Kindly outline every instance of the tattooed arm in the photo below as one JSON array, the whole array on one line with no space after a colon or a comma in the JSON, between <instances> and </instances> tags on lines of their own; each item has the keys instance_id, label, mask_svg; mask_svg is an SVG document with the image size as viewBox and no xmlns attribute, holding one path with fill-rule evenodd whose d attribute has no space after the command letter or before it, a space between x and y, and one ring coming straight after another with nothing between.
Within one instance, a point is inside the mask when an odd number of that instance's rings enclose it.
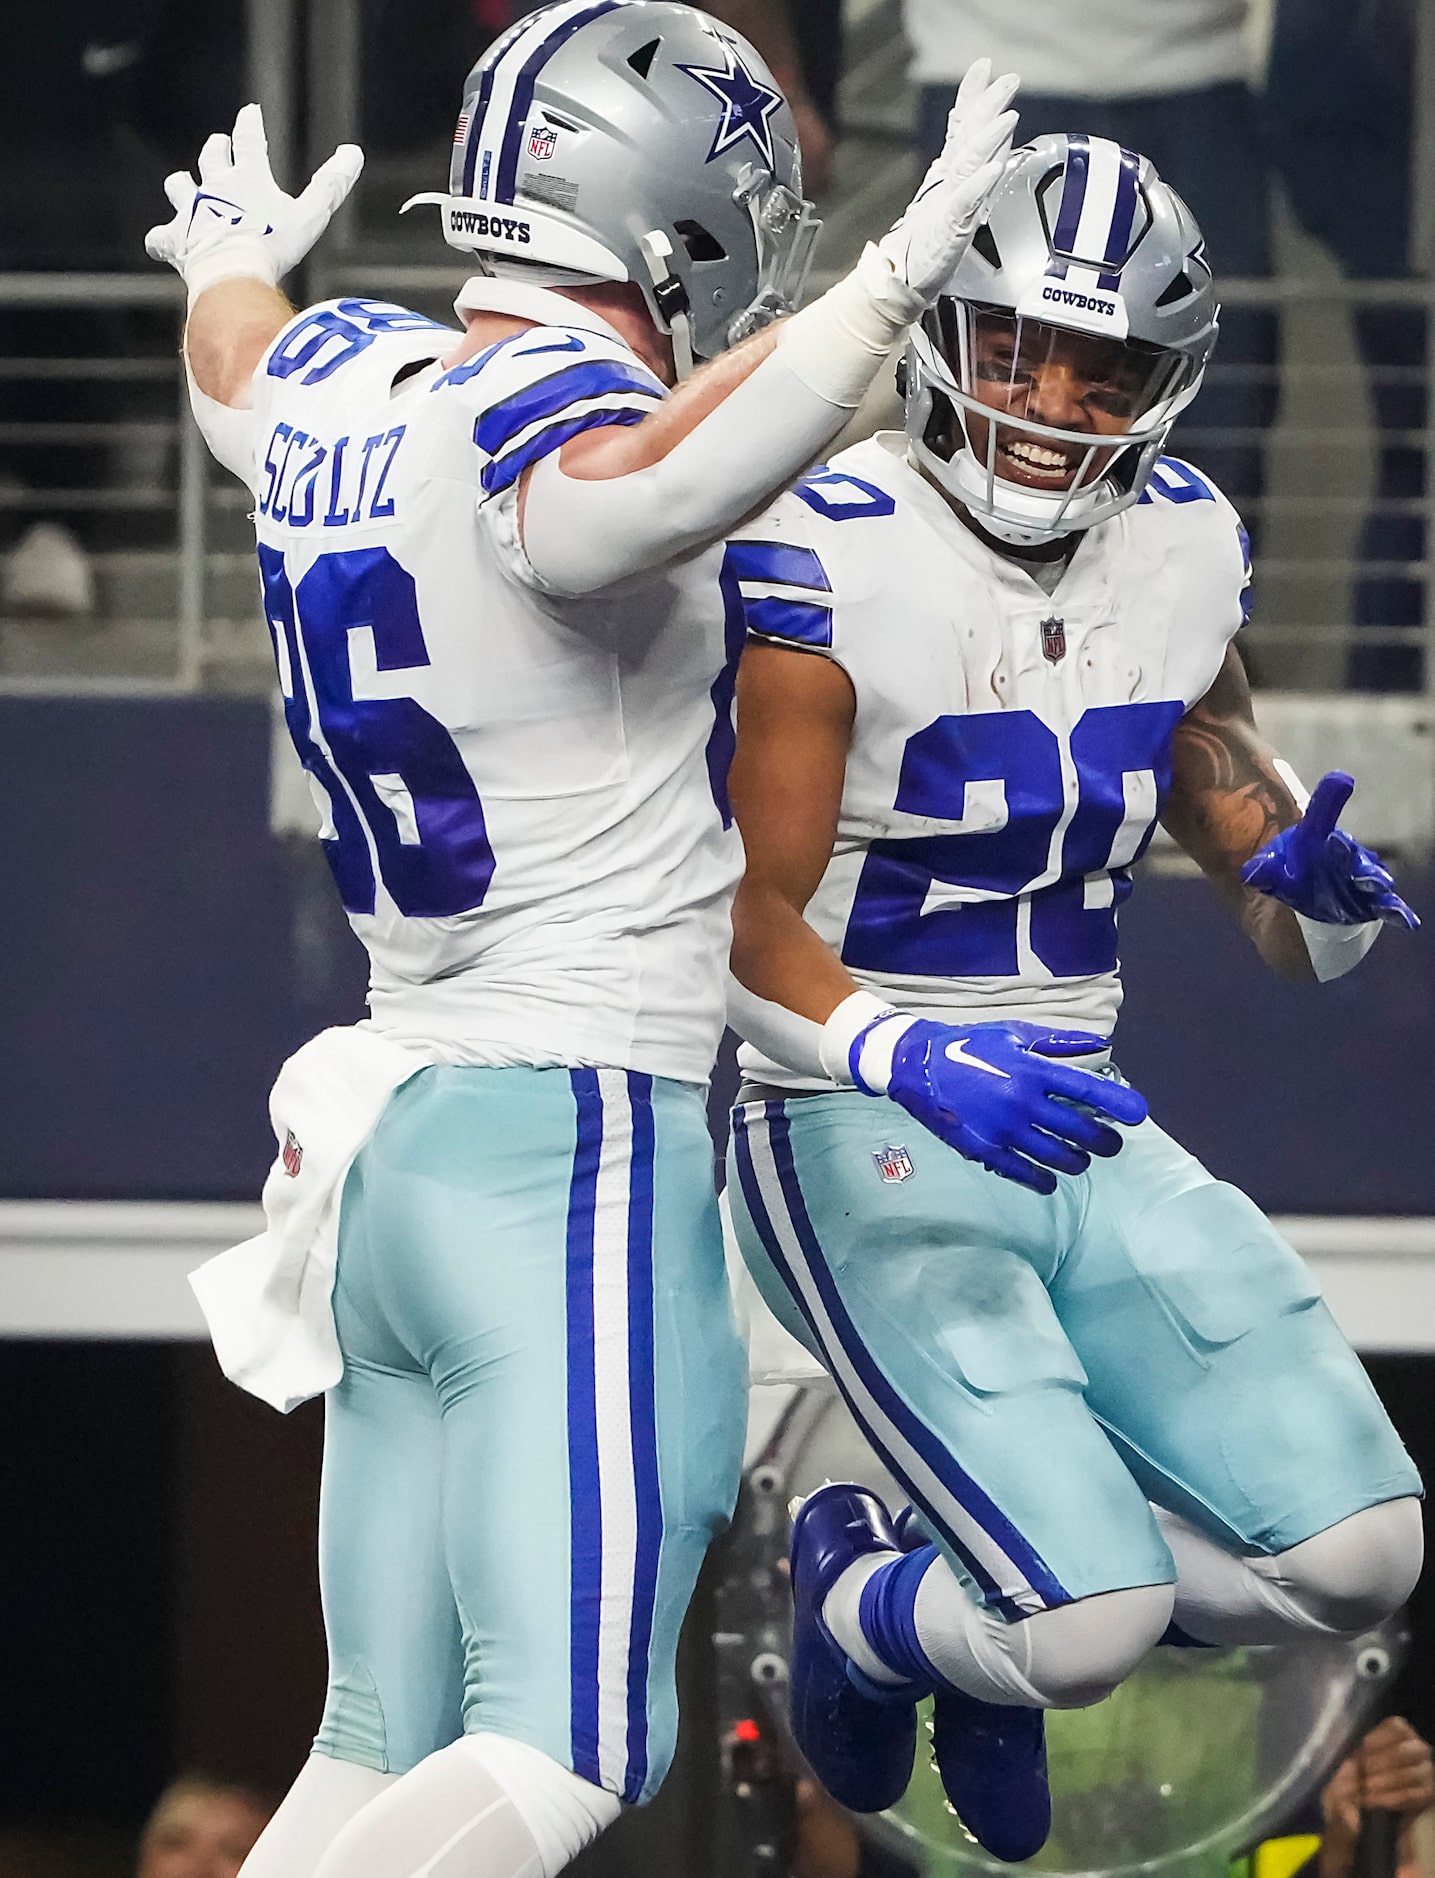
<instances>
[{"instance_id":1,"label":"tattooed arm","mask_svg":"<svg viewBox=\"0 0 1435 1878\"><path fill-rule=\"evenodd\" d=\"M1202 868L1267 963L1285 979L1313 983L1315 975L1295 913L1277 901L1242 884L1240 866L1282 831L1301 820L1301 807L1277 769L1275 753L1255 725L1248 683L1237 650L1231 645L1216 680L1180 723L1173 738L1171 790L1161 820L1177 842Z\"/></svg>"}]
</instances>

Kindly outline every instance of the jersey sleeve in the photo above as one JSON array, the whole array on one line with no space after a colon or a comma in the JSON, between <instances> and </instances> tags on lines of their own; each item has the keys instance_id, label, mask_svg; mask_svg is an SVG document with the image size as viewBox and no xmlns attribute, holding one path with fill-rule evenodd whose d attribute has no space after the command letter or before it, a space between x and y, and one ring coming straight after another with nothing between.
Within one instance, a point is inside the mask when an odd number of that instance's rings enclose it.
<instances>
[{"instance_id":1,"label":"jersey sleeve","mask_svg":"<svg viewBox=\"0 0 1435 1878\"><path fill-rule=\"evenodd\" d=\"M1163 456L1156 465L1140 503L1153 508L1175 535L1184 591L1190 598L1191 642L1181 649L1181 664L1190 666L1182 686L1192 703L1205 693L1221 668L1228 645L1250 618L1252 602L1252 568L1249 536L1236 509L1204 473L1179 459Z\"/></svg>"},{"instance_id":2,"label":"jersey sleeve","mask_svg":"<svg viewBox=\"0 0 1435 1878\"><path fill-rule=\"evenodd\" d=\"M619 340L587 331L563 328L531 328L506 339L446 373L433 389L460 388L473 411L472 440L478 454L480 487L484 500L513 489L526 470L582 432L606 425L633 425L649 415L667 395L662 382Z\"/></svg>"},{"instance_id":3,"label":"jersey sleeve","mask_svg":"<svg viewBox=\"0 0 1435 1878\"><path fill-rule=\"evenodd\" d=\"M789 491L727 542L723 570L723 584L740 601L748 639L838 659L834 636L834 585L821 539L822 524L795 494Z\"/></svg>"},{"instance_id":4,"label":"jersey sleeve","mask_svg":"<svg viewBox=\"0 0 1435 1878\"><path fill-rule=\"evenodd\" d=\"M237 477L255 494L258 487L258 414L254 407L238 408L223 404L202 392L189 369L186 357L185 368L191 409L198 428L211 454L218 463Z\"/></svg>"}]
</instances>

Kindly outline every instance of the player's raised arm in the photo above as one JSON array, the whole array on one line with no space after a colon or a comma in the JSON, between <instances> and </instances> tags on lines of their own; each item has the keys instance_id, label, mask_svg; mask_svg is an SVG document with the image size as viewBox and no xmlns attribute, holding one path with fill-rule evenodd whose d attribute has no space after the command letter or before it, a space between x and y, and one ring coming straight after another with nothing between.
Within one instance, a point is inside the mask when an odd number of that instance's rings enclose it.
<instances>
[{"instance_id":1,"label":"player's raised arm","mask_svg":"<svg viewBox=\"0 0 1435 1878\"><path fill-rule=\"evenodd\" d=\"M1418 925L1375 856L1334 825L1353 783L1336 772L1323 779L1309 800L1296 777L1258 730L1243 665L1232 645L1213 685L1181 722L1172 741L1172 787L1162 819L1169 831L1212 881L1268 964L1291 981L1329 980L1351 969L1371 946L1383 923Z\"/></svg>"},{"instance_id":2,"label":"player's raised arm","mask_svg":"<svg viewBox=\"0 0 1435 1878\"><path fill-rule=\"evenodd\" d=\"M1017 87L1015 77L990 78L990 61L981 60L967 74L950 120L946 144L904 215L879 245L868 245L856 268L802 313L751 338L692 377L639 426L590 429L535 465L524 480L521 521L525 551L538 580L555 592L575 594L597 590L716 539L778 492L839 433L899 337L925 310L970 244L983 203L1001 175L1017 116L1008 107Z\"/></svg>"},{"instance_id":3,"label":"player's raised arm","mask_svg":"<svg viewBox=\"0 0 1435 1878\"><path fill-rule=\"evenodd\" d=\"M283 191L273 178L260 106L242 106L231 134L214 133L200 151L197 178L185 170L169 175L164 186L175 215L149 231L145 247L152 258L171 264L185 281L188 303L183 353L196 417L218 459L247 479L252 459L250 382L263 354L294 313L277 283L309 252L357 180L364 159L357 145L340 145L296 199Z\"/></svg>"}]
</instances>

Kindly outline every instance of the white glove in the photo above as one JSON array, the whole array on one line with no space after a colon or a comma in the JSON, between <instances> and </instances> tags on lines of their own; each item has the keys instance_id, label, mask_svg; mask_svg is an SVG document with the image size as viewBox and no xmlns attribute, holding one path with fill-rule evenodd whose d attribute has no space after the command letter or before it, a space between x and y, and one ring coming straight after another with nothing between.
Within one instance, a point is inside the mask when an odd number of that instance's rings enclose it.
<instances>
[{"instance_id":1,"label":"white glove","mask_svg":"<svg viewBox=\"0 0 1435 1878\"><path fill-rule=\"evenodd\" d=\"M890 263L894 274L924 308L932 303L968 249L982 206L1003 173L1019 114L1008 109L1020 81L1014 73L992 80L990 59L977 60L966 72L949 117L943 148L928 170L910 206L877 246Z\"/></svg>"},{"instance_id":2,"label":"white glove","mask_svg":"<svg viewBox=\"0 0 1435 1878\"><path fill-rule=\"evenodd\" d=\"M280 189L271 172L261 108L250 103L239 110L232 134L214 133L199 153L199 183L185 170L166 177L164 189L176 213L171 221L149 230L145 245L151 258L172 264L185 281L191 305L204 289L228 278L249 277L274 285L308 253L354 185L363 166L363 152L354 144L341 144L295 199Z\"/></svg>"},{"instance_id":3,"label":"white glove","mask_svg":"<svg viewBox=\"0 0 1435 1878\"><path fill-rule=\"evenodd\" d=\"M818 300L784 323L779 343L791 371L815 393L841 410L855 409L891 349L933 301L968 248L984 202L1003 174L1018 114L1008 107L1020 81L1014 74L992 81L989 60L981 59L968 68L950 116L944 146L905 213L878 245L868 244L854 269Z\"/></svg>"}]
</instances>

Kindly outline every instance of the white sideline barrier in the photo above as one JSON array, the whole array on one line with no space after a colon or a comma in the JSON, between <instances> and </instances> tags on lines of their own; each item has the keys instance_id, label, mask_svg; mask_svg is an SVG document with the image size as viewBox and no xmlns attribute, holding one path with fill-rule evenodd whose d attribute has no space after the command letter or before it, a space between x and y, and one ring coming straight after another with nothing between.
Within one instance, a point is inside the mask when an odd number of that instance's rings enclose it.
<instances>
[{"instance_id":1,"label":"white sideline barrier","mask_svg":"<svg viewBox=\"0 0 1435 1878\"><path fill-rule=\"evenodd\" d=\"M264 1228L259 1205L156 1202L0 1201L0 1337L200 1340L207 1332L186 1275L210 1256Z\"/></svg>"},{"instance_id":2,"label":"white sideline barrier","mask_svg":"<svg viewBox=\"0 0 1435 1878\"><path fill-rule=\"evenodd\" d=\"M0 1201L0 1337L188 1340L203 1338L205 1328L185 1278L204 1259L262 1229L258 1205L183 1203ZM1335 1317L1357 1348L1370 1352L1435 1352L1435 1218L1295 1216L1274 1222L1317 1272Z\"/></svg>"}]
</instances>

